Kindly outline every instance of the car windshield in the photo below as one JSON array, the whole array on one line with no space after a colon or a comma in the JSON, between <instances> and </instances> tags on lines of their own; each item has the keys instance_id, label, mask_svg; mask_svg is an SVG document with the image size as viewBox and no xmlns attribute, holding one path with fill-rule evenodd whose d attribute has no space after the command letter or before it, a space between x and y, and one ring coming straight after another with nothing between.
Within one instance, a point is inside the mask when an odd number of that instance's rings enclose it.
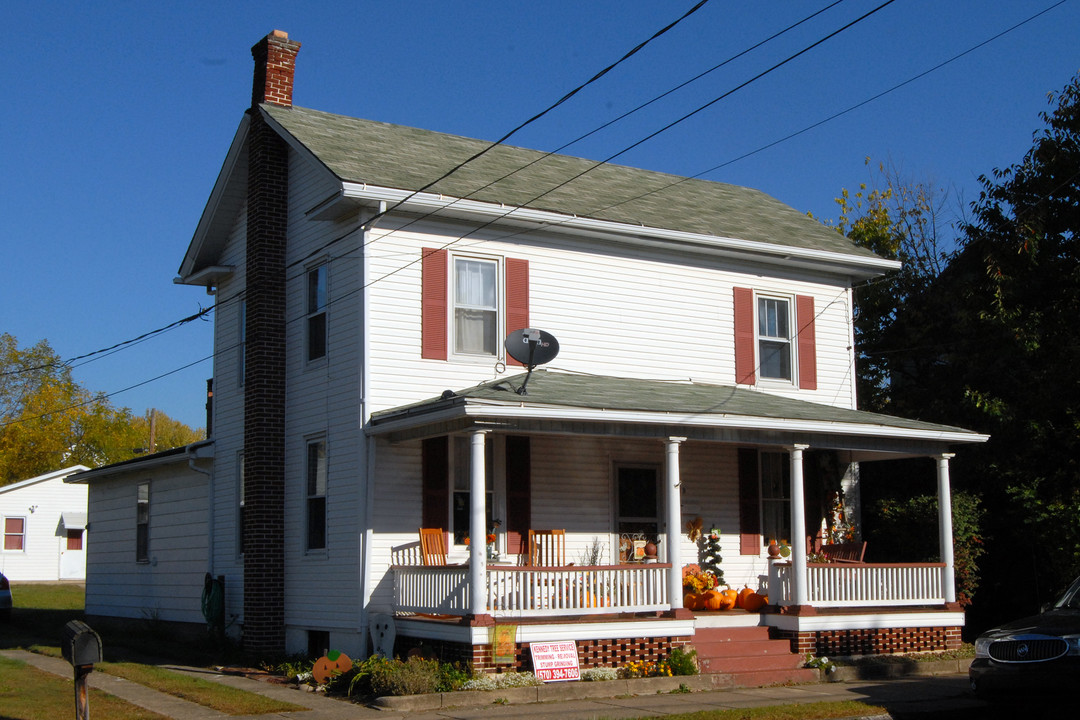
<instances>
[{"instance_id":1,"label":"car windshield","mask_svg":"<svg viewBox=\"0 0 1080 720\"><path fill-rule=\"evenodd\" d=\"M1054 609L1080 609L1080 578L1077 578L1070 587L1054 605Z\"/></svg>"}]
</instances>

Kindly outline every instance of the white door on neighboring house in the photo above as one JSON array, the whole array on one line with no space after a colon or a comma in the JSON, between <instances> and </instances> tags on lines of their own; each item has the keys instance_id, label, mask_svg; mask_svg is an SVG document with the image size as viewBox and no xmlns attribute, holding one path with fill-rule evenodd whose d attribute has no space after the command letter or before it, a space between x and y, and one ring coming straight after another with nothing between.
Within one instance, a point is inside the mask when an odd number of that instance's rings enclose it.
<instances>
[{"instance_id":1,"label":"white door on neighboring house","mask_svg":"<svg viewBox=\"0 0 1080 720\"><path fill-rule=\"evenodd\" d=\"M60 545L59 579L64 580L80 580L85 579L85 532L86 518L85 513L66 513L62 513Z\"/></svg>"}]
</instances>

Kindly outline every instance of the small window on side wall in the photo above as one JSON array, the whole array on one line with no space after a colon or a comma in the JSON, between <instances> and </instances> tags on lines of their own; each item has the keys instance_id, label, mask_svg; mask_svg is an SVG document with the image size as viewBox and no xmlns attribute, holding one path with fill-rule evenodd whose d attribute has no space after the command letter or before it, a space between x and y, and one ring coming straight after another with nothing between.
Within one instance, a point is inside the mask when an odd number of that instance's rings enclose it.
<instances>
[{"instance_id":1,"label":"small window on side wall","mask_svg":"<svg viewBox=\"0 0 1080 720\"><path fill-rule=\"evenodd\" d=\"M7 517L4 521L4 542L3 549L6 551L23 551L25 548L25 518L19 517Z\"/></svg>"},{"instance_id":2,"label":"small window on side wall","mask_svg":"<svg viewBox=\"0 0 1080 720\"><path fill-rule=\"evenodd\" d=\"M307 274L307 360L311 361L326 357L327 351L327 265L321 265L309 270Z\"/></svg>"},{"instance_id":3,"label":"small window on side wall","mask_svg":"<svg viewBox=\"0 0 1080 720\"><path fill-rule=\"evenodd\" d=\"M137 487L136 520L136 562L149 562L149 531L150 509L150 488L149 483L140 483Z\"/></svg>"},{"instance_id":4,"label":"small window on side wall","mask_svg":"<svg viewBox=\"0 0 1080 720\"><path fill-rule=\"evenodd\" d=\"M307 454L307 550L326 549L326 492L327 480L326 447L324 440L308 442Z\"/></svg>"}]
</instances>

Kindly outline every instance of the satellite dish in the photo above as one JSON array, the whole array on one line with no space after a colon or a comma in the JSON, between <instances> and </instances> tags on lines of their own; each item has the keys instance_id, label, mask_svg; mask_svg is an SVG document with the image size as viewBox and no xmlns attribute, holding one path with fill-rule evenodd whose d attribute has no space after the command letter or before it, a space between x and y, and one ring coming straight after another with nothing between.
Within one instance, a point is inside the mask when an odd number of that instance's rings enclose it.
<instances>
[{"instance_id":1,"label":"satellite dish","mask_svg":"<svg viewBox=\"0 0 1080 720\"><path fill-rule=\"evenodd\" d=\"M526 328L514 331L509 334L504 342L504 346L509 356L527 367L528 373L522 385L516 392L521 395L527 394L526 387L532 371L536 366L550 362L559 354L559 344L554 336L544 331L537 329Z\"/></svg>"}]
</instances>

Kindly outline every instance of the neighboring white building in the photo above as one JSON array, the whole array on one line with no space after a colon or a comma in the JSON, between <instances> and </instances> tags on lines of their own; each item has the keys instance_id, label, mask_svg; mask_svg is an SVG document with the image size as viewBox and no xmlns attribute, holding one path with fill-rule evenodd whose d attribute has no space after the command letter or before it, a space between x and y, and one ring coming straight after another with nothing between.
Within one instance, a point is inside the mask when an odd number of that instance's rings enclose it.
<instances>
[{"instance_id":1,"label":"neighboring white building","mask_svg":"<svg viewBox=\"0 0 1080 720\"><path fill-rule=\"evenodd\" d=\"M575 639L594 664L623 662L640 651L659 652L692 641L700 622L683 605L681 566L699 561L700 543L683 530L695 517L720 532L725 577L732 586L769 584L774 614L708 619L762 625L801 652L836 647L841 655L867 651L864 638L918 650L958 645L963 613L954 600L950 514L941 513L942 564L880 567L808 568L803 539L829 514L828 493L840 489L857 496L857 462L923 456L948 508L951 447L988 439L971 431L856 410L851 288L898 267L758 190L543 153L292 106L293 63L300 45L277 31L256 45L253 104L244 115L176 279L216 293L212 441L75 476L90 486L90 518L98 538L87 580L87 616L199 621L198 576L225 577L224 616L249 651L268 654L334 648L363 655L371 629L393 616L400 650L418 642L480 667L520 666L534 640ZM495 547L503 558L520 558L529 530L565 529L568 569L487 566L483 545L464 543L469 530L499 518ZM527 379L504 349L503 338L524 328L543 328L562 343L557 359ZM455 567L407 567L420 527L443 529ZM509 664L494 657L490 630L518 622ZM659 562L634 564L622 549L636 538L659 545ZM791 564L769 561L769 537L793 540ZM817 615L815 607L858 608L854 613ZM596 547L598 566L584 567L583 557Z\"/></svg>"},{"instance_id":2,"label":"neighboring white building","mask_svg":"<svg viewBox=\"0 0 1080 720\"><path fill-rule=\"evenodd\" d=\"M14 582L39 581L84 580L86 575L86 551L88 544L87 517L87 486L65 484L64 479L73 473L88 470L85 466L77 465L0 487L0 522L4 535L0 558L0 571Z\"/></svg>"}]
</instances>

